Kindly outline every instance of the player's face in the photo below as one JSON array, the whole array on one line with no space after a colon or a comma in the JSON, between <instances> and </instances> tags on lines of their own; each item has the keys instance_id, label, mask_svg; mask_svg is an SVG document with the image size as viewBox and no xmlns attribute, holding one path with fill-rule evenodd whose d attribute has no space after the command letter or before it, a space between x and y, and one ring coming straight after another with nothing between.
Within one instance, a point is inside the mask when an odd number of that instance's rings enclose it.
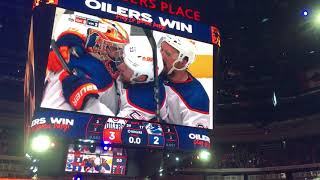
<instances>
[{"instance_id":1,"label":"player's face","mask_svg":"<svg viewBox=\"0 0 320 180\"><path fill-rule=\"evenodd\" d=\"M164 65L163 73L168 73L171 68L173 67L174 63L174 61L178 58L179 54L179 51L174 48L166 42L165 41L161 43L160 51L161 53Z\"/></svg>"},{"instance_id":2,"label":"player's face","mask_svg":"<svg viewBox=\"0 0 320 180\"><path fill-rule=\"evenodd\" d=\"M119 72L120 77L123 82L128 82L126 83L130 82L131 78L133 74L133 71L124 63L122 63L118 65L117 68Z\"/></svg>"},{"instance_id":3,"label":"player's face","mask_svg":"<svg viewBox=\"0 0 320 180\"><path fill-rule=\"evenodd\" d=\"M96 44L93 48L93 54L91 54L102 61L117 61L119 57L122 57L123 55L123 46L117 45L110 42L102 41L100 41L96 43Z\"/></svg>"},{"instance_id":4,"label":"player's face","mask_svg":"<svg viewBox=\"0 0 320 180\"><path fill-rule=\"evenodd\" d=\"M106 49L106 51L111 59L115 61L118 58L123 56L123 48L114 46L107 46Z\"/></svg>"}]
</instances>

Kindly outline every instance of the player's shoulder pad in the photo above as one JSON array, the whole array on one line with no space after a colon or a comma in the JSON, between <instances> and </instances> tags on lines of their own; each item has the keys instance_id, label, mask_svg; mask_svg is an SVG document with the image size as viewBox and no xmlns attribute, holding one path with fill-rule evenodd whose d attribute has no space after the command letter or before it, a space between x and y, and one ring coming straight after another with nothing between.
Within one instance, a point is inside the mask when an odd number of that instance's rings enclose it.
<instances>
[{"instance_id":1,"label":"player's shoulder pad","mask_svg":"<svg viewBox=\"0 0 320 180\"><path fill-rule=\"evenodd\" d=\"M148 82L150 83L140 84L129 84L127 87L127 99L129 104L143 111L148 113L155 114L156 110L156 103L154 97L154 89L153 82ZM165 99L165 89L163 83L159 83L159 98L161 107L163 106Z\"/></svg>"},{"instance_id":2,"label":"player's shoulder pad","mask_svg":"<svg viewBox=\"0 0 320 180\"><path fill-rule=\"evenodd\" d=\"M167 85L177 94L187 107L188 108L195 111L199 111L205 113L209 113L209 98L205 90L200 82L195 78L190 75L190 79L186 82L182 83L177 83L167 82L166 85Z\"/></svg>"},{"instance_id":3,"label":"player's shoulder pad","mask_svg":"<svg viewBox=\"0 0 320 180\"><path fill-rule=\"evenodd\" d=\"M75 33L76 32L69 31L71 32L68 31L64 32L58 37L57 42L56 42L58 47L63 46L73 47L76 46L84 47L85 39L83 36L83 35Z\"/></svg>"}]
</instances>

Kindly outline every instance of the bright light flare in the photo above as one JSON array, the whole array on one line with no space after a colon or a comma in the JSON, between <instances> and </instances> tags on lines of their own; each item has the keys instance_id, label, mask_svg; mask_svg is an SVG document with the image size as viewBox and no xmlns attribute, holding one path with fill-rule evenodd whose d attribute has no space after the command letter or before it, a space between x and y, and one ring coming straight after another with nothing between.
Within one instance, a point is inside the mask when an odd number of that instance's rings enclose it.
<instances>
[{"instance_id":1,"label":"bright light flare","mask_svg":"<svg viewBox=\"0 0 320 180\"><path fill-rule=\"evenodd\" d=\"M43 152L49 149L51 145L51 141L49 137L45 135L41 135L34 137L31 143L31 147L33 151L38 152Z\"/></svg>"},{"instance_id":2,"label":"bright light flare","mask_svg":"<svg viewBox=\"0 0 320 180\"><path fill-rule=\"evenodd\" d=\"M315 23L320 26L320 13L318 13L317 15L316 13L315 19Z\"/></svg>"},{"instance_id":3,"label":"bright light flare","mask_svg":"<svg viewBox=\"0 0 320 180\"><path fill-rule=\"evenodd\" d=\"M308 14L309 14L307 10L304 10L302 14L304 15L302 16L308 16Z\"/></svg>"},{"instance_id":4,"label":"bright light flare","mask_svg":"<svg viewBox=\"0 0 320 180\"><path fill-rule=\"evenodd\" d=\"M175 160L178 161L181 159L178 157L176 157Z\"/></svg>"},{"instance_id":5,"label":"bright light flare","mask_svg":"<svg viewBox=\"0 0 320 180\"><path fill-rule=\"evenodd\" d=\"M210 159L211 155L211 153L207 150L201 150L199 153L199 159L202 161L208 161Z\"/></svg>"}]
</instances>

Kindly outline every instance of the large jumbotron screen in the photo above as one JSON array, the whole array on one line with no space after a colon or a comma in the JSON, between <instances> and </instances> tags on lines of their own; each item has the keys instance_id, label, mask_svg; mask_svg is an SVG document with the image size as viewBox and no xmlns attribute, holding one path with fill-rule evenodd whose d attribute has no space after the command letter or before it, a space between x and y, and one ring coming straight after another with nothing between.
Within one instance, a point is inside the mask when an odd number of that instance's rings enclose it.
<instances>
[{"instance_id":1,"label":"large jumbotron screen","mask_svg":"<svg viewBox=\"0 0 320 180\"><path fill-rule=\"evenodd\" d=\"M157 31L151 31L158 46L152 47L142 28L132 25L74 11L57 8L55 14L52 38L57 46L59 55L51 45L45 76L44 89L40 106L44 108L126 118L150 121L157 119L157 112L162 121L170 124L213 129L213 45ZM157 72L158 86L155 90L154 75L153 48L157 50ZM181 25L187 32L189 27ZM100 52L103 47L106 53Z\"/></svg>"},{"instance_id":2,"label":"large jumbotron screen","mask_svg":"<svg viewBox=\"0 0 320 180\"><path fill-rule=\"evenodd\" d=\"M63 139L66 146L64 171L112 174L126 174L127 154L120 148L143 148L176 151L192 151L211 148L212 140L210 136L214 127L214 65L217 61L220 38L218 29L210 25L201 23L199 11L185 8L186 17L180 14L171 15L165 1L159 1L155 6L162 7L161 12L148 7L140 7L116 0L101 1L95 0L82 0L77 3L71 0L37 1L34 5L29 38L28 57L25 82L26 132L31 139L44 134L57 139Z\"/></svg>"}]
</instances>

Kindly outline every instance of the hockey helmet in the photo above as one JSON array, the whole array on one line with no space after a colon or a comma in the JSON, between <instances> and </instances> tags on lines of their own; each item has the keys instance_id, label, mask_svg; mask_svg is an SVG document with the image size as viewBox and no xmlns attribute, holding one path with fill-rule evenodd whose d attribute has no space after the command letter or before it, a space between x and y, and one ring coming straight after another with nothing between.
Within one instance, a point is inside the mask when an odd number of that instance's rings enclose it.
<instances>
[{"instance_id":1,"label":"hockey helmet","mask_svg":"<svg viewBox=\"0 0 320 180\"><path fill-rule=\"evenodd\" d=\"M129 43L129 37L127 33L119 23L110 20L102 19L97 24L98 28L89 28L87 32L87 38L86 43L85 45L89 52L93 53L97 58L104 61L105 60L118 61L118 58L122 56L124 46Z\"/></svg>"},{"instance_id":2,"label":"hockey helmet","mask_svg":"<svg viewBox=\"0 0 320 180\"><path fill-rule=\"evenodd\" d=\"M132 72L130 79L130 83L134 84L135 83L145 83L149 82L154 81L154 70L153 56L152 51L146 51L143 47L138 50L136 46L131 45L127 45L124 49L123 64L125 64ZM163 69L163 64L162 57L159 50L158 49L157 56L157 67L158 65L157 74L159 75ZM145 79L141 80L137 79L141 76L145 76ZM122 68L119 68L121 64L118 67L121 75Z\"/></svg>"},{"instance_id":3,"label":"hockey helmet","mask_svg":"<svg viewBox=\"0 0 320 180\"><path fill-rule=\"evenodd\" d=\"M172 35L166 35L159 40L157 46L160 50L161 46L161 44L164 42L168 43L171 46L179 52L179 54L177 58L173 63L172 67L168 72L167 74L171 74L174 70L178 70L179 71L187 69L189 66L189 65L193 63L195 59L195 53L196 47L194 43L190 40L185 39ZM179 68L176 67L176 63L181 62L186 58L188 58L188 60L186 64L183 67Z\"/></svg>"}]
</instances>

